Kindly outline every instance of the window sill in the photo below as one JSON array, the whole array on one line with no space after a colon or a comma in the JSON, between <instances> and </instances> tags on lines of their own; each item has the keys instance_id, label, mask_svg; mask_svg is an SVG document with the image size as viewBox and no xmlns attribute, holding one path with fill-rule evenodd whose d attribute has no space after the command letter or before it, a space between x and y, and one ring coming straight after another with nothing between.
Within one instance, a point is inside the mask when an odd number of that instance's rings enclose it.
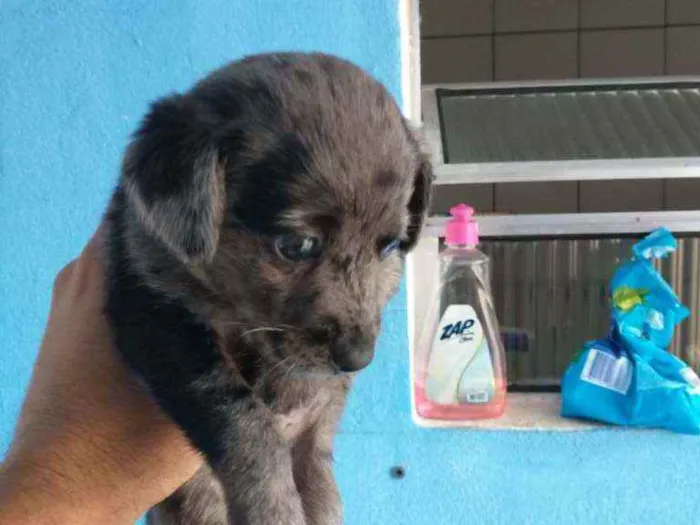
<instances>
[{"instance_id":1,"label":"window sill","mask_svg":"<svg viewBox=\"0 0 700 525\"><path fill-rule=\"evenodd\" d=\"M420 426L429 427L452 428L466 428L490 430L550 431L575 431L608 428L608 426L601 423L564 418L560 414L560 394L550 393L509 393L506 412L503 416L497 419L468 421L462 421L457 423L441 422L437 424L430 421L421 421Z\"/></svg>"}]
</instances>

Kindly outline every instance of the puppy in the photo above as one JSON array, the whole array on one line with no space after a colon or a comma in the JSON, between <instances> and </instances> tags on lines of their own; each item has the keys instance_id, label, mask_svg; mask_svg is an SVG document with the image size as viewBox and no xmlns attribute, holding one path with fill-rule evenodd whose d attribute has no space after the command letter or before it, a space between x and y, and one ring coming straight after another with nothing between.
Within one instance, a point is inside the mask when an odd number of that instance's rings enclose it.
<instances>
[{"instance_id":1,"label":"puppy","mask_svg":"<svg viewBox=\"0 0 700 525\"><path fill-rule=\"evenodd\" d=\"M186 485L150 513L151 524L223 525L330 525L342 523L341 504L331 470L332 439L354 373L371 363L382 309L399 285L405 255L417 241L428 203L432 178L429 164L387 90L356 66L329 55L288 53L252 56L216 71L187 92L155 101L125 153L121 177L107 212L108 242L107 311L117 348L132 371L206 459L206 466Z\"/></svg>"}]
</instances>

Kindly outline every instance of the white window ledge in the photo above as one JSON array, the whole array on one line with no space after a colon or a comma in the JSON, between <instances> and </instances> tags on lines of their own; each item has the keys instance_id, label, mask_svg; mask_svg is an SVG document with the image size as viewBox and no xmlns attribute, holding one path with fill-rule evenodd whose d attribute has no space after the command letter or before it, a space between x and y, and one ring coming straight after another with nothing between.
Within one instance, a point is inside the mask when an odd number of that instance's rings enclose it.
<instances>
[{"instance_id":1,"label":"white window ledge","mask_svg":"<svg viewBox=\"0 0 700 525\"><path fill-rule=\"evenodd\" d=\"M565 418L560 416L560 395L551 393L508 393L506 414L496 419L466 421L461 421L457 423L445 422L433 422L421 419L420 426L427 427L456 428L492 430L547 431L574 431L600 429L608 426L597 422Z\"/></svg>"}]
</instances>

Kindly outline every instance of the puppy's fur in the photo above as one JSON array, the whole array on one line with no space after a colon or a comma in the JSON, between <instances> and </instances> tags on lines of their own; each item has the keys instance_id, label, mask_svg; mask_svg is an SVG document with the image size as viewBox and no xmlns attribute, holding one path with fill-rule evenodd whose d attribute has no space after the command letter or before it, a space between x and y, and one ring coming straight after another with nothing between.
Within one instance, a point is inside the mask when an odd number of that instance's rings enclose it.
<instances>
[{"instance_id":1,"label":"puppy's fur","mask_svg":"<svg viewBox=\"0 0 700 525\"><path fill-rule=\"evenodd\" d=\"M109 232L107 311L119 351L136 376L206 458L207 465L195 477L149 515L153 524L219 525L228 523L258 525L328 525L341 523L341 506L331 469L332 440L353 373L370 362L380 324L380 313L400 281L404 256L416 242L428 202L432 176L428 163L390 95L373 79L352 64L325 54L287 54L256 55L218 70L186 92L154 103L125 154L122 175L106 216ZM279 240L315 238L319 249L313 256L290 261L280 249Z\"/></svg>"}]
</instances>

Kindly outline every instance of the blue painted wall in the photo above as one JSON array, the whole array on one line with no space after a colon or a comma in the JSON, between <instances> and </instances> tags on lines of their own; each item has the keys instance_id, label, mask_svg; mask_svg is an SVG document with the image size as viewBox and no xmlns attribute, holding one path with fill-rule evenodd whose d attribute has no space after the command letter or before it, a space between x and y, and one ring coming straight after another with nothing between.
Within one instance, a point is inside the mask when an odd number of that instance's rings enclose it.
<instances>
[{"instance_id":1,"label":"blue painted wall","mask_svg":"<svg viewBox=\"0 0 700 525\"><path fill-rule=\"evenodd\" d=\"M0 456L6 451L45 321L53 275L78 251L96 226L115 178L122 147L149 100L172 90L184 89L210 69L241 55L257 51L286 49L323 50L340 54L363 65L399 95L399 60L396 0L182 0L104 0L100 2L45 0L0 0ZM338 443L338 475L346 503L347 525L629 524L656 525L698 522L700 440L655 432L522 433L421 430L410 422L407 373L405 294L401 293L388 309L377 362L359 380ZM407 473L403 480L393 480L388 473L393 465L404 465Z\"/></svg>"}]
</instances>

